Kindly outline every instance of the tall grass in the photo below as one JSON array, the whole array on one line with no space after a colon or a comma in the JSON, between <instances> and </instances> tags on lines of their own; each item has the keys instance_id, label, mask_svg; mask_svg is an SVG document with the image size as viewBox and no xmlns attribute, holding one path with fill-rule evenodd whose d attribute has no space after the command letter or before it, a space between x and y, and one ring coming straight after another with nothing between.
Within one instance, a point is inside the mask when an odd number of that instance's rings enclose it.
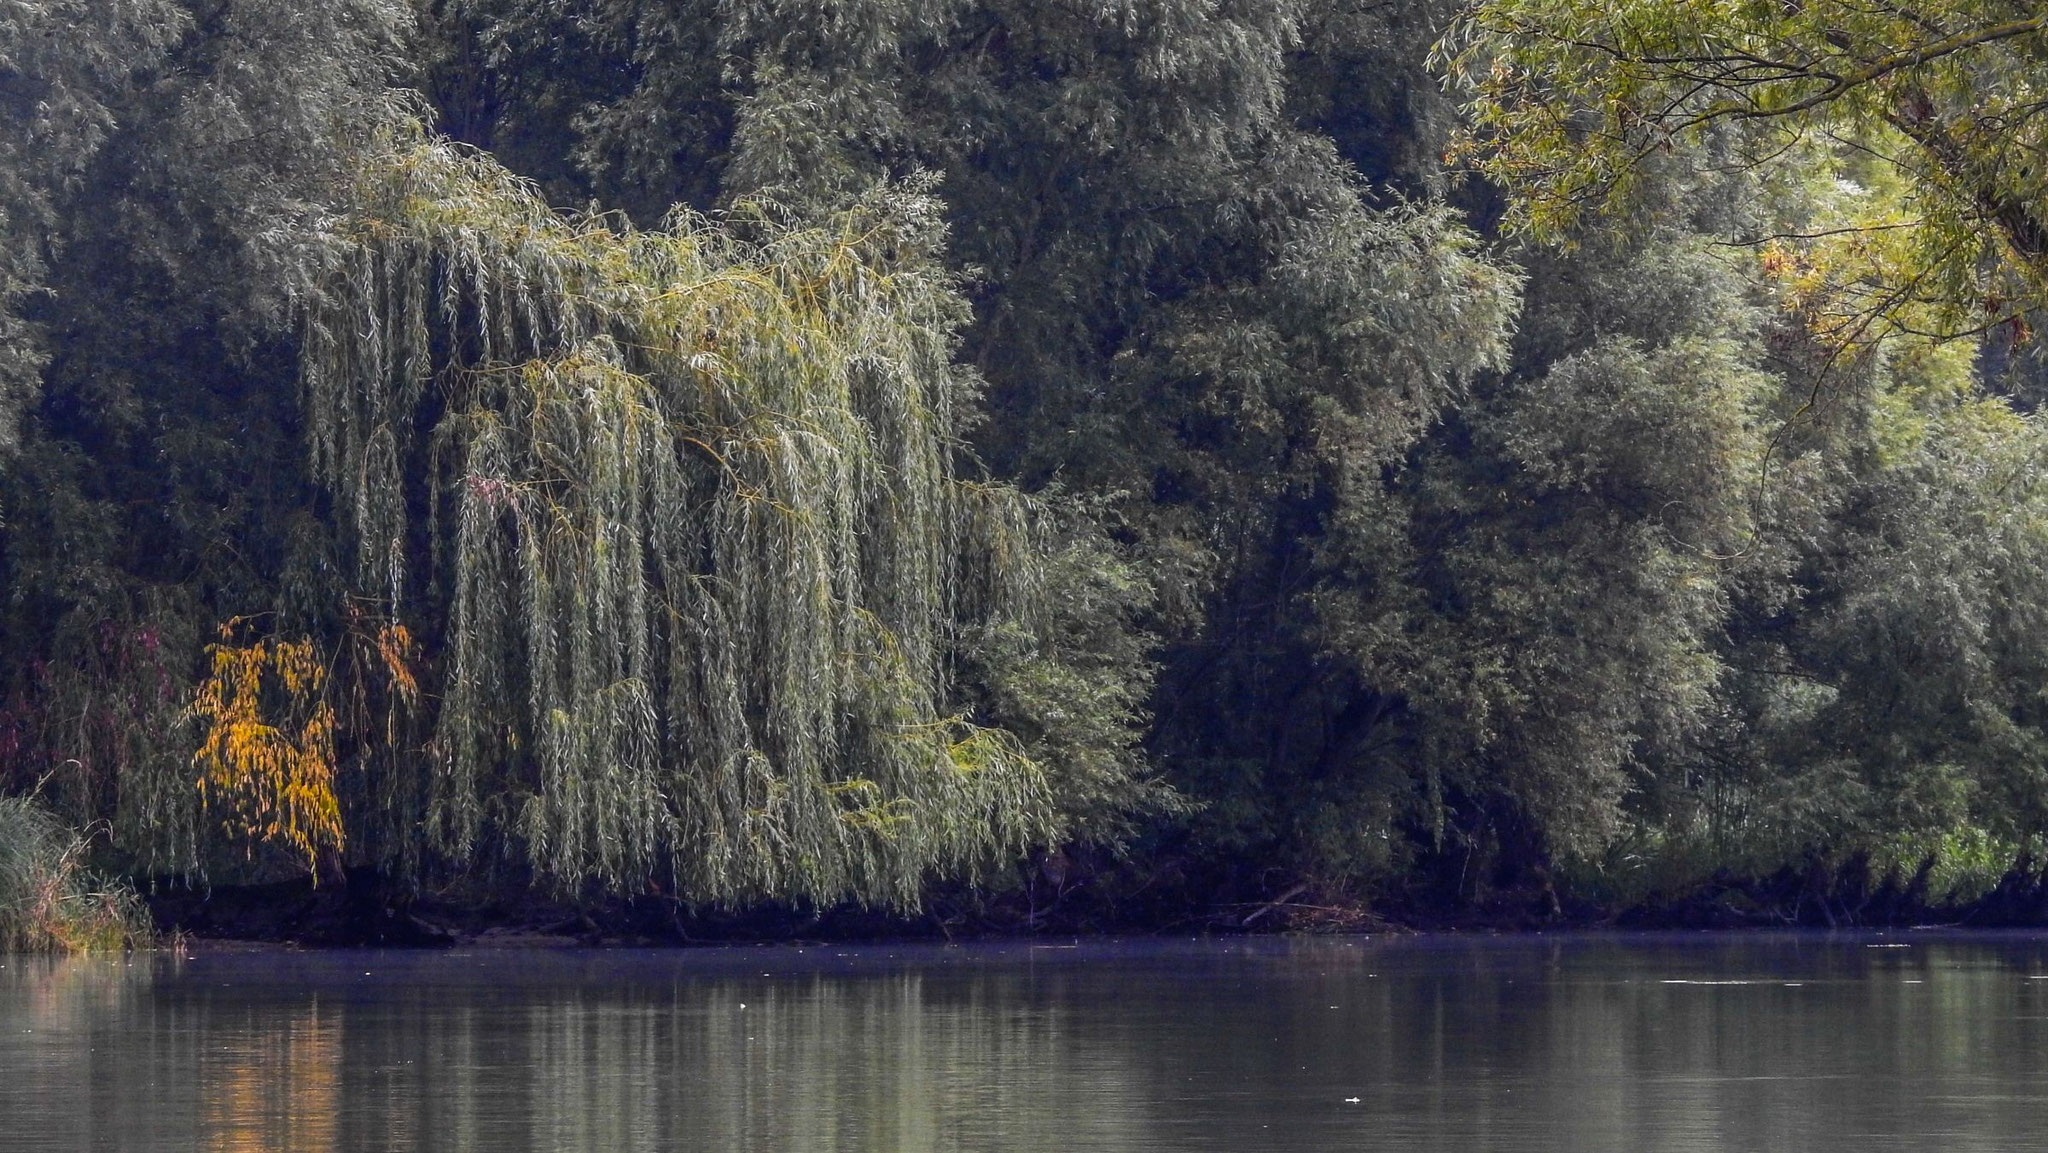
<instances>
[{"instance_id":1,"label":"tall grass","mask_svg":"<svg viewBox=\"0 0 2048 1153\"><path fill-rule=\"evenodd\" d=\"M149 936L148 918L138 895L128 885L99 877L86 868L87 840L26 797L0 797L0 951L82 951L120 948L144 942Z\"/></svg>"}]
</instances>

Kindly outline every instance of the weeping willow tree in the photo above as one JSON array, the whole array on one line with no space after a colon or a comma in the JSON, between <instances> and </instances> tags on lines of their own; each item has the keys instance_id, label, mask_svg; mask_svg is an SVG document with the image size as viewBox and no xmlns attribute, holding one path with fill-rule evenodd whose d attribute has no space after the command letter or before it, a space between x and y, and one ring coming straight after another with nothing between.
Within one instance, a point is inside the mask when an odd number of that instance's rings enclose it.
<instances>
[{"instance_id":1,"label":"weeping willow tree","mask_svg":"<svg viewBox=\"0 0 2048 1153\"><path fill-rule=\"evenodd\" d=\"M818 227L794 226L766 207L739 211L721 226L684 214L651 231L606 216L564 217L487 157L405 129L361 176L325 289L306 305L302 385L314 474L329 494L359 590L422 622L441 677L418 816L397 832L458 863L501 851L564 887L669 885L685 899L727 903L770 898L913 905L930 878L968 876L1058 834L1059 810L1045 775L1008 732L972 724L948 705L961 632L1030 611L1041 549L1023 497L968 476L954 434L974 382L951 358L964 307L934 256L944 231L919 187L884 189Z\"/></svg>"}]
</instances>

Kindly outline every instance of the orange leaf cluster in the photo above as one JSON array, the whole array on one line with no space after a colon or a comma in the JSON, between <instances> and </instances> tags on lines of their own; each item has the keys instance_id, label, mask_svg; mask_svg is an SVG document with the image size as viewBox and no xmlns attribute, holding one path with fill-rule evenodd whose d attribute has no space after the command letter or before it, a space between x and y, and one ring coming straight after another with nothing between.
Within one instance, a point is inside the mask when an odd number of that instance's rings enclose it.
<instances>
[{"instance_id":1,"label":"orange leaf cluster","mask_svg":"<svg viewBox=\"0 0 2048 1153\"><path fill-rule=\"evenodd\" d=\"M212 673L199 686L190 712L204 726L202 743L194 759L202 801L232 835L285 846L305 858L309 869L315 868L322 851L339 852L345 841L334 786L336 716L325 695L327 674L311 641L274 639L235 644L239 618L222 626L220 643L208 647Z\"/></svg>"},{"instance_id":2,"label":"orange leaf cluster","mask_svg":"<svg viewBox=\"0 0 2048 1153\"><path fill-rule=\"evenodd\" d=\"M418 660L418 643L403 623L389 623L380 626L376 639L377 651L389 676L393 691L407 707L416 706L420 693L419 685L413 669Z\"/></svg>"}]
</instances>

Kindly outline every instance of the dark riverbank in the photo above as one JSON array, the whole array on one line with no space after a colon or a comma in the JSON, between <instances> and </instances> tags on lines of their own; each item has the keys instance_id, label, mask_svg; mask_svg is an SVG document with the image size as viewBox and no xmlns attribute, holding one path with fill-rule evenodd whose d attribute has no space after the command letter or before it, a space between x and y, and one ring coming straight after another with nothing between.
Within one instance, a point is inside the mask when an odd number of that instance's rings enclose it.
<instances>
[{"instance_id":1,"label":"dark riverbank","mask_svg":"<svg viewBox=\"0 0 2048 1153\"><path fill-rule=\"evenodd\" d=\"M1073 884L1051 884L1045 876L1000 892L940 892L917 915L848 906L821 909L769 904L738 911L698 908L657 894L574 903L525 891L407 890L366 869L317 885L309 878L261 885L203 887L162 881L145 896L159 931L206 939L283 942L312 946L429 947L488 944L673 945L767 942L989 939L1036 936L1171 933L1238 934L1472 930L1506 932L1572 929L2001 928L2048 926L2048 867L2023 858L1988 892L1967 901L1929 893L1929 870L1877 875L1861 857L1835 865L1819 862L1756 879L1722 874L1690 889L1624 905L1605 905L1545 886L1491 891L1476 899L1452 900L1423 888L1363 896L1293 883L1256 898L1229 887L1149 886L1118 874Z\"/></svg>"}]
</instances>

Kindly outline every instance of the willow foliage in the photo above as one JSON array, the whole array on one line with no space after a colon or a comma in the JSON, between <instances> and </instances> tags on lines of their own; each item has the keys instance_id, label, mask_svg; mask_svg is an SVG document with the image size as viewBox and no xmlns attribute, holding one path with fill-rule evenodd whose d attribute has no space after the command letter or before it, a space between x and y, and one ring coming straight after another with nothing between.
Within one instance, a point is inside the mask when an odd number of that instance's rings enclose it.
<instances>
[{"instance_id":1,"label":"willow foliage","mask_svg":"<svg viewBox=\"0 0 2048 1153\"><path fill-rule=\"evenodd\" d=\"M488 158L415 135L401 137L357 188L356 224L337 254L330 288L308 305L302 383L314 465L354 546L357 580L401 614L444 605L441 697L432 750L425 834L450 858L505 844L558 883L638 884L667 876L688 899L845 898L911 906L929 876L966 874L1055 832L1055 807L1043 774L1006 732L974 726L948 711L948 670L958 628L1020 611L1030 598L1037 543L1021 496L962 477L953 431L971 382L950 360L962 306L931 256L943 233L918 190L879 192L821 228L786 227L765 210L743 211L728 230L687 215L645 232L608 217L564 218Z\"/></svg>"},{"instance_id":2,"label":"willow foliage","mask_svg":"<svg viewBox=\"0 0 2048 1153\"><path fill-rule=\"evenodd\" d=\"M200 771L197 784L203 804L222 817L227 829L238 837L282 844L316 867L322 851L339 851L346 840L333 787L335 713L325 694L326 670L311 640L261 640L248 644L237 644L238 620L222 626L220 643L208 647L212 674L201 683L190 711L205 731L193 763Z\"/></svg>"},{"instance_id":3,"label":"willow foliage","mask_svg":"<svg viewBox=\"0 0 2048 1153\"><path fill-rule=\"evenodd\" d=\"M412 26L402 0L349 0L312 8L263 0L9 0L0 3L0 580L8 593L0 621L0 789L30 791L63 823L110 823L109 863L154 875L203 869L217 847L201 830L191 703L209 664L203 650L222 619L280 609L280 631L319 638L323 629L277 594L305 493L289 378L288 305L315 264L306 248L332 217L335 185L351 167L360 125L385 106Z\"/></svg>"}]
</instances>

